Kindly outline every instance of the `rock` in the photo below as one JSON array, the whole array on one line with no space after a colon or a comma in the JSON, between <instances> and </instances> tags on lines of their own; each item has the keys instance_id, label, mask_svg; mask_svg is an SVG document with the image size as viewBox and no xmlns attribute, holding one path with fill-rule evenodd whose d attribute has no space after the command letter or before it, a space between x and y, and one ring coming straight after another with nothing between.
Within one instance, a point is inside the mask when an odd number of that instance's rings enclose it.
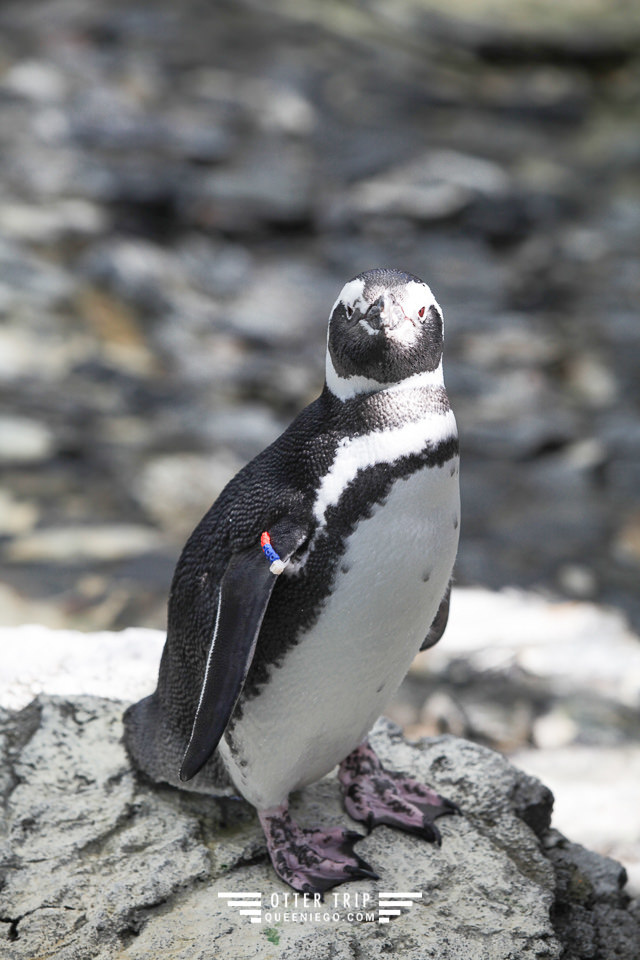
<instances>
[{"instance_id":1,"label":"rock","mask_svg":"<svg viewBox=\"0 0 640 960\"><path fill-rule=\"evenodd\" d=\"M188 281L208 295L217 298L226 298L237 294L249 280L252 267L252 259L247 249L238 244L215 242L202 236L192 235L186 237L176 251L187 277Z\"/></svg>"},{"instance_id":2,"label":"rock","mask_svg":"<svg viewBox=\"0 0 640 960\"><path fill-rule=\"evenodd\" d=\"M147 377L158 373L158 367L134 313L126 303L102 291L92 288L86 288L79 293L78 304L87 324L91 327L100 344L103 361L130 376Z\"/></svg>"},{"instance_id":3,"label":"rock","mask_svg":"<svg viewBox=\"0 0 640 960\"><path fill-rule=\"evenodd\" d=\"M499 372L520 367L533 368L544 366L557 362L562 354L561 344L541 324L521 313L511 312L493 317L491 336L487 336L486 330L466 332L461 344L462 355L466 361L476 369L481 368L494 375Z\"/></svg>"},{"instance_id":4,"label":"rock","mask_svg":"<svg viewBox=\"0 0 640 960\"><path fill-rule=\"evenodd\" d=\"M104 241L93 246L81 262L80 267L82 274L92 281L107 287L126 302L150 311L156 311L164 305L168 297L167 288L181 281L181 272L179 267L159 245L143 240L118 239Z\"/></svg>"},{"instance_id":5,"label":"rock","mask_svg":"<svg viewBox=\"0 0 640 960\"><path fill-rule=\"evenodd\" d=\"M45 423L23 417L9 416L0 416L0 462L7 463L17 462L26 463L41 462L50 456L54 448L54 437Z\"/></svg>"},{"instance_id":6,"label":"rock","mask_svg":"<svg viewBox=\"0 0 640 960\"><path fill-rule=\"evenodd\" d=\"M240 77L231 71L204 67L193 72L189 77L189 85L196 95L210 102L232 104L246 113L245 120L249 120L266 131L277 131L303 137L312 132L316 122L315 110L311 102L293 87L276 82L268 78Z\"/></svg>"},{"instance_id":7,"label":"rock","mask_svg":"<svg viewBox=\"0 0 640 960\"><path fill-rule=\"evenodd\" d=\"M615 402L618 392L618 386L613 369L608 367L598 356L583 354L575 357L570 361L567 372L568 385L579 401L589 408L597 409L610 406Z\"/></svg>"},{"instance_id":8,"label":"rock","mask_svg":"<svg viewBox=\"0 0 640 960\"><path fill-rule=\"evenodd\" d=\"M541 749L554 749L572 744L577 739L579 732L579 727L570 715L566 711L556 708L536 719L532 725L533 742Z\"/></svg>"},{"instance_id":9,"label":"rock","mask_svg":"<svg viewBox=\"0 0 640 960\"><path fill-rule=\"evenodd\" d=\"M248 146L238 164L233 167L224 167L207 174L202 183L193 181L184 185L182 207L185 218L199 228L209 229L213 226L231 234L252 232L270 224L289 229L310 223L313 206L312 171L309 153L300 143L267 133Z\"/></svg>"},{"instance_id":10,"label":"rock","mask_svg":"<svg viewBox=\"0 0 640 960\"><path fill-rule=\"evenodd\" d=\"M569 835L575 840L623 861L629 877L629 891L633 896L640 897L640 805L638 801L638 785L640 781L640 747L637 742L613 747L597 747L582 745L558 746L554 749L523 749L515 752L510 759L529 774L543 779L553 790L555 798L554 811L554 824L561 831Z\"/></svg>"},{"instance_id":11,"label":"rock","mask_svg":"<svg viewBox=\"0 0 640 960\"><path fill-rule=\"evenodd\" d=\"M452 151L441 150L430 152L408 164L402 164L380 175L361 182L354 187L347 196L339 199L334 218L348 214L359 219L363 217L400 217L427 223L450 219L465 210L476 196L501 197L508 191L509 180L505 172L496 164L486 160Z\"/></svg>"},{"instance_id":12,"label":"rock","mask_svg":"<svg viewBox=\"0 0 640 960\"><path fill-rule=\"evenodd\" d=\"M493 592L473 589L459 589L454 592L445 640L432 649L418 655L411 670L443 673L453 661L463 661L468 671L494 674L517 670L544 681L547 689L562 697L581 688L591 696L597 695L636 710L640 701L640 644L621 613L582 602L550 601L533 593L514 591Z\"/></svg>"},{"instance_id":13,"label":"rock","mask_svg":"<svg viewBox=\"0 0 640 960\"><path fill-rule=\"evenodd\" d=\"M31 382L37 382L40 386L58 383L68 375L70 369L79 357L87 354L87 344L85 338L71 330L62 328L49 316L43 316L36 308L27 313L21 312L0 330L0 383L5 387L17 384L24 378Z\"/></svg>"},{"instance_id":14,"label":"rock","mask_svg":"<svg viewBox=\"0 0 640 960\"><path fill-rule=\"evenodd\" d=\"M17 535L24 533L33 529L38 518L38 509L35 503L18 499L13 496L10 491L0 487L0 536Z\"/></svg>"},{"instance_id":15,"label":"rock","mask_svg":"<svg viewBox=\"0 0 640 960\"><path fill-rule=\"evenodd\" d=\"M420 721L426 728L421 735L433 735L437 733L450 733L456 736L468 736L469 720L464 710L456 700L444 691L437 691L427 698L420 711Z\"/></svg>"},{"instance_id":16,"label":"rock","mask_svg":"<svg viewBox=\"0 0 640 960\"><path fill-rule=\"evenodd\" d=\"M385 828L377 828L358 847L381 874L380 882L355 882L328 893L311 915L328 913L328 921L300 920L301 909L284 908L285 895L293 896L271 870L256 816L243 801L214 800L151 784L135 775L122 745L122 703L86 696L40 697L20 712L1 712L6 830L2 839L2 889L0 893L0 928L6 960L24 960L52 951L61 960L148 960L211 956L211 947L231 960L271 956L274 943L283 959L401 955L408 960L469 958L503 960L563 957L563 943L572 946L577 927L594 942L617 921L620 958L632 960L631 944L640 931L621 886L622 869L549 833L550 792L490 750L448 736L410 746L390 724L379 723L373 738L385 763L425 779L461 804L464 815L441 820L442 848ZM349 821L340 808L336 779L331 776L304 790L295 801L296 815L305 822L335 823ZM413 891L421 897L387 924L379 923L381 891ZM261 922L253 924L229 901L228 892L256 891L261 903ZM353 910L354 903L367 904L368 912ZM550 916L562 917L555 931Z\"/></svg>"},{"instance_id":17,"label":"rock","mask_svg":"<svg viewBox=\"0 0 640 960\"><path fill-rule=\"evenodd\" d=\"M68 236L89 236L100 233L106 227L106 219L99 207L82 200L62 200L43 208L19 203L3 203L0 207L0 229L17 239L31 241L41 244L55 241Z\"/></svg>"},{"instance_id":18,"label":"rock","mask_svg":"<svg viewBox=\"0 0 640 960\"><path fill-rule=\"evenodd\" d=\"M614 545L615 553L625 562L640 568L640 510L638 510L630 516L626 518L624 523L616 535Z\"/></svg>"},{"instance_id":19,"label":"rock","mask_svg":"<svg viewBox=\"0 0 640 960\"><path fill-rule=\"evenodd\" d=\"M116 524L100 526L87 524L79 526L40 528L11 543L7 549L7 555L13 562L26 563L46 561L60 561L77 562L89 559L105 561L110 561L151 552L162 548L164 544L162 536L154 528L131 524Z\"/></svg>"},{"instance_id":20,"label":"rock","mask_svg":"<svg viewBox=\"0 0 640 960\"><path fill-rule=\"evenodd\" d=\"M30 253L19 243L0 236L0 313L7 312L29 305L37 309L51 310L67 303L74 289L74 281L66 271Z\"/></svg>"},{"instance_id":21,"label":"rock","mask_svg":"<svg viewBox=\"0 0 640 960\"><path fill-rule=\"evenodd\" d=\"M436 35L463 49L472 51L492 62L533 65L541 61L562 64L579 64L595 70L603 67L624 64L636 49L640 26L636 10L632 15L625 9L597 0L587 7L570 5L559 6L548 2L533 5L520 4L515 7L504 0L482 6L462 0L453 4L437 0L430 0L423 12L424 20Z\"/></svg>"},{"instance_id":22,"label":"rock","mask_svg":"<svg viewBox=\"0 0 640 960\"><path fill-rule=\"evenodd\" d=\"M214 446L229 449L246 459L255 456L282 433L285 425L261 406L245 403L242 407L231 406L220 409L216 417L202 425L202 435Z\"/></svg>"},{"instance_id":23,"label":"rock","mask_svg":"<svg viewBox=\"0 0 640 960\"><path fill-rule=\"evenodd\" d=\"M163 840L152 851L145 836L150 826L148 813L156 809L155 796L136 797L134 777L121 745L120 706L110 702L78 698L72 701L42 701L18 716L18 725L4 725L5 749L18 742L22 747L9 771L10 830L17 831L11 840L12 860L4 859L1 915L5 920L6 957L33 956L54 946L58 957L109 956L102 947L113 947L113 931L134 927L134 900L139 910L169 897L181 886L207 875L207 852L193 834L195 823L175 810L168 823L158 822ZM125 875L110 869L123 854L132 869ZM46 759L50 746L57 751L60 766ZM14 780L31 766L32 773L22 785ZM16 868L18 861L28 866L26 875ZM164 869L178 854L175 869Z\"/></svg>"},{"instance_id":24,"label":"rock","mask_svg":"<svg viewBox=\"0 0 640 960\"><path fill-rule=\"evenodd\" d=\"M65 613L60 610L60 606L57 600L45 602L28 597L5 582L0 582L0 609L2 613L2 625L0 631L12 627L16 627L28 622L36 622L48 628L61 628L66 622ZM4 699L5 692L3 672L0 667L0 704L11 705L11 699ZM9 686L13 689L19 681L16 676L12 673ZM21 663L18 674L24 669L24 663ZM19 705L24 706L27 701L20 701ZM30 693L28 699L32 698L35 693ZM7 647L3 646L3 655ZM7 640L8 645L13 641Z\"/></svg>"},{"instance_id":25,"label":"rock","mask_svg":"<svg viewBox=\"0 0 640 960\"><path fill-rule=\"evenodd\" d=\"M158 457L147 463L134 482L133 493L152 518L165 530L182 539L186 538L228 482L242 466L242 462L228 451L223 449L214 456L205 457L188 454Z\"/></svg>"},{"instance_id":26,"label":"rock","mask_svg":"<svg viewBox=\"0 0 640 960\"><path fill-rule=\"evenodd\" d=\"M51 630L40 624L33 623L14 627L0 626L0 646L4 653L0 661L0 707L22 711L40 692L65 697L87 694L103 698L136 700L148 695L153 691L164 640L164 632L137 627L117 632L97 632L89 635L75 630Z\"/></svg>"},{"instance_id":27,"label":"rock","mask_svg":"<svg viewBox=\"0 0 640 960\"><path fill-rule=\"evenodd\" d=\"M47 103L61 101L66 95L66 85L64 73L48 62L33 60L24 60L17 63L8 70L2 79L2 86L13 93L28 100Z\"/></svg>"},{"instance_id":28,"label":"rock","mask_svg":"<svg viewBox=\"0 0 640 960\"><path fill-rule=\"evenodd\" d=\"M504 113L512 112L518 115L558 120L568 123L576 122L583 118L589 105L590 86L584 74L577 70L560 69L545 65L536 67L532 65L525 71L515 71L509 77L501 79L494 75L482 91L484 101L494 109Z\"/></svg>"},{"instance_id":29,"label":"rock","mask_svg":"<svg viewBox=\"0 0 640 960\"><path fill-rule=\"evenodd\" d=\"M254 270L249 282L237 300L228 307L227 322L236 332L261 344L273 346L300 344L313 335L321 342L325 335L324 323L333 300L339 291L327 277L323 277L311 261L292 258L285 264L266 263Z\"/></svg>"},{"instance_id":30,"label":"rock","mask_svg":"<svg viewBox=\"0 0 640 960\"><path fill-rule=\"evenodd\" d=\"M530 704L525 701L517 702L501 701L478 697L465 699L464 708L467 719L467 735L478 742L490 744L496 748L507 753L528 743L532 722L532 709Z\"/></svg>"}]
</instances>

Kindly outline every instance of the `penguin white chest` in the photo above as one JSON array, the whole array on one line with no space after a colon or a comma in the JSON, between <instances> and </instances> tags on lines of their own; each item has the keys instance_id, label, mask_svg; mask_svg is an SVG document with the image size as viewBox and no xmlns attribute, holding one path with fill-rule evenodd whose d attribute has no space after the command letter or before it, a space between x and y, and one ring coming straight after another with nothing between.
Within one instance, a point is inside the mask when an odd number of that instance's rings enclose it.
<instances>
[{"instance_id":1,"label":"penguin white chest","mask_svg":"<svg viewBox=\"0 0 640 960\"><path fill-rule=\"evenodd\" d=\"M234 755L223 740L219 748L239 791L259 809L279 805L290 791L320 778L360 743L398 686L426 636L448 584L457 550L459 520L458 457L438 467L426 467L394 482L385 501L374 506L369 516L361 520L346 540L332 586L315 621L272 672L260 695L245 702L241 720L234 726Z\"/></svg>"},{"instance_id":2,"label":"penguin white chest","mask_svg":"<svg viewBox=\"0 0 640 960\"><path fill-rule=\"evenodd\" d=\"M338 568L334 589L326 605L324 627L329 634L342 635L345 647L356 655L348 657L354 665L355 675L366 676L366 664L358 664L360 655L368 656L372 671L393 672L393 665L405 650L410 659L416 654L427 633L449 581L458 543L459 511L457 460L440 467L424 468L407 478L396 481L384 503L375 505L370 517L360 522L346 543L346 549Z\"/></svg>"}]
</instances>

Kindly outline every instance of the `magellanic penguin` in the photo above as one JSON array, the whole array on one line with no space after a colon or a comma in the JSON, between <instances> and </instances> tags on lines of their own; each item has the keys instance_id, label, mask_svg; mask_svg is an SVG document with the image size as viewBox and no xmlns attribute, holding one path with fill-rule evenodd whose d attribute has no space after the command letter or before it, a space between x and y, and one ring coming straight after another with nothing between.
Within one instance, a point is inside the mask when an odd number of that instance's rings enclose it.
<instances>
[{"instance_id":1,"label":"magellanic penguin","mask_svg":"<svg viewBox=\"0 0 640 960\"><path fill-rule=\"evenodd\" d=\"M324 776L337 764L347 814L371 828L382 823L439 841L434 819L458 808L421 783L384 769L366 738L370 728L404 677L416 652L438 641L447 623L450 583L459 535L458 443L456 425L442 379L443 317L429 286L416 277L394 269L375 269L361 274L345 284L330 313L324 389L283 434L232 479L190 537L177 564L169 597L168 630L155 693L131 707L125 717L128 748L139 767L154 779L201 792L241 795L256 807L276 873L296 890L318 892L355 877L377 876L352 848L361 835L350 830L303 829L288 814L288 794Z\"/></svg>"}]
</instances>

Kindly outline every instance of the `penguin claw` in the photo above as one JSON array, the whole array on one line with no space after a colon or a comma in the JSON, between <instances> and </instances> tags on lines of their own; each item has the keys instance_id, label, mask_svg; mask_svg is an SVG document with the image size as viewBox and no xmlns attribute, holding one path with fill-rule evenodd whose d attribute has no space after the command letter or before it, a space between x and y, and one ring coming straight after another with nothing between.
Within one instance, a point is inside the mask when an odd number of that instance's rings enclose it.
<instances>
[{"instance_id":1,"label":"penguin claw","mask_svg":"<svg viewBox=\"0 0 640 960\"><path fill-rule=\"evenodd\" d=\"M376 872L366 865L366 862L359 857L360 864L358 868L346 868L349 873L353 873L354 876L376 880L380 879L379 875Z\"/></svg>"},{"instance_id":2,"label":"penguin claw","mask_svg":"<svg viewBox=\"0 0 640 960\"><path fill-rule=\"evenodd\" d=\"M425 840L440 846L442 841L441 834L434 822L438 817L461 813L459 807L453 802L441 796L427 786L402 774L385 769L368 743L364 743L350 754L340 765L339 779L343 792L346 811L353 818L365 823L369 831L374 827L383 824L420 836Z\"/></svg>"},{"instance_id":3,"label":"penguin claw","mask_svg":"<svg viewBox=\"0 0 640 960\"><path fill-rule=\"evenodd\" d=\"M357 831L349 830L345 830L344 833L345 839L355 842L357 842L357 840L364 839L365 835L362 834Z\"/></svg>"},{"instance_id":4,"label":"penguin claw","mask_svg":"<svg viewBox=\"0 0 640 960\"><path fill-rule=\"evenodd\" d=\"M356 879L379 879L377 874L353 849L355 843L364 837L359 832L336 827L325 831L301 828L290 816L286 806L258 813L266 837L268 851L275 870L279 877L295 890L305 893L323 894L327 890L339 884Z\"/></svg>"}]
</instances>

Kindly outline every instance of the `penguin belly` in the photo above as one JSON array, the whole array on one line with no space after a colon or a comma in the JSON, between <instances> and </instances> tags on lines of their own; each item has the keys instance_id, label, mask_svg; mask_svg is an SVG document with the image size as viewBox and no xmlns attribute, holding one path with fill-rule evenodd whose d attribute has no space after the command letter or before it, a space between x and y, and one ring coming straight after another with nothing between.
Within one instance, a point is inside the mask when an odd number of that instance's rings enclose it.
<instances>
[{"instance_id":1,"label":"penguin belly","mask_svg":"<svg viewBox=\"0 0 640 960\"><path fill-rule=\"evenodd\" d=\"M278 665L272 665L270 677L257 696L243 702L241 716L233 726L232 738L223 737L218 750L239 793L260 810L283 804L290 792L324 776L362 741L399 685L428 632L450 579L457 548L460 517L457 456L438 467L425 467L395 482L384 502L376 505L346 539L344 552L338 561L331 590L312 626L304 632Z\"/></svg>"}]
</instances>

